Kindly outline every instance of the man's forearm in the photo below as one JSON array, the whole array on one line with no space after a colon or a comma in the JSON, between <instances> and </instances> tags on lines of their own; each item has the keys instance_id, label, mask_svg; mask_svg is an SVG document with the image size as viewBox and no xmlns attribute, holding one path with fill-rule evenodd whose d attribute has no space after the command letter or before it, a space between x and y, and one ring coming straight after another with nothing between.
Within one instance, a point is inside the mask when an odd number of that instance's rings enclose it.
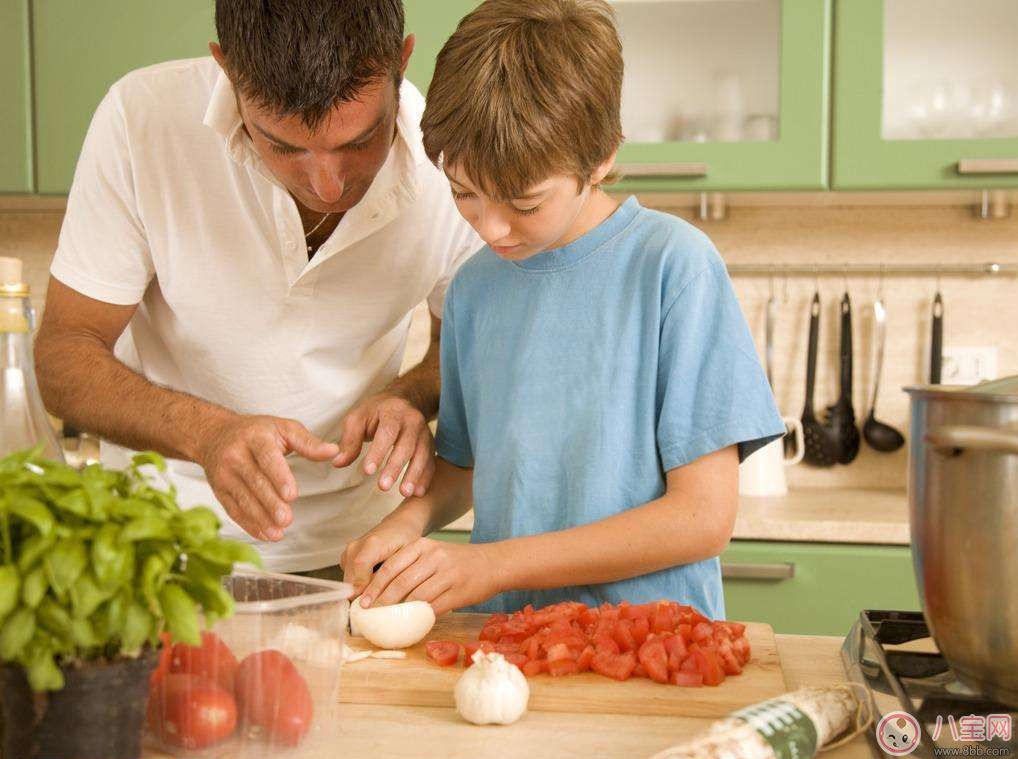
<instances>
[{"instance_id":1,"label":"man's forearm","mask_svg":"<svg viewBox=\"0 0 1018 759\"><path fill-rule=\"evenodd\" d=\"M101 341L82 336L67 337L38 342L36 361L40 387L45 403L50 412L82 430L97 434L115 443L138 450L154 450L171 457L194 461L208 428L233 415L230 411L190 395L156 386L116 359Z\"/></svg>"},{"instance_id":2,"label":"man's forearm","mask_svg":"<svg viewBox=\"0 0 1018 759\"><path fill-rule=\"evenodd\" d=\"M405 374L395 380L386 388L385 392L404 398L422 413L429 421L437 416L440 391L440 375L437 343L433 343L423 361Z\"/></svg>"}]
</instances>

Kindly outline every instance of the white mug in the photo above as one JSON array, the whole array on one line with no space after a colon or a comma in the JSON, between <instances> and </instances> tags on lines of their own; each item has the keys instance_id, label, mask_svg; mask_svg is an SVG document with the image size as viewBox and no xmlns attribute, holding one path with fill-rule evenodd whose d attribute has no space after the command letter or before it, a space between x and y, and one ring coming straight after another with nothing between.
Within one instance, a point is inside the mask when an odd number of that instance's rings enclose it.
<instances>
[{"instance_id":1,"label":"white mug","mask_svg":"<svg viewBox=\"0 0 1018 759\"><path fill-rule=\"evenodd\" d=\"M783 438L776 439L751 454L739 467L739 494L745 496L784 496L788 491L784 468L798 463L803 459L805 449L802 422L796 417L784 417L783 421L793 436L795 451L791 457L785 457Z\"/></svg>"}]
</instances>

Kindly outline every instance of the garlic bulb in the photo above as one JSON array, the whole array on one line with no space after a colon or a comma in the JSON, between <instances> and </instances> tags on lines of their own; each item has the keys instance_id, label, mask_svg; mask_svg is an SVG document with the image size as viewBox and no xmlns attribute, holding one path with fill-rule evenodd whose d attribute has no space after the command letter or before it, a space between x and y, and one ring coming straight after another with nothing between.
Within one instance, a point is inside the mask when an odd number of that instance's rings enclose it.
<instances>
[{"instance_id":1,"label":"garlic bulb","mask_svg":"<svg viewBox=\"0 0 1018 759\"><path fill-rule=\"evenodd\" d=\"M434 625L436 619L433 609L427 602L415 601L385 606L362 608L359 598L350 603L350 625L353 634L362 636L375 646L385 649L400 649L415 645L425 637Z\"/></svg>"},{"instance_id":2,"label":"garlic bulb","mask_svg":"<svg viewBox=\"0 0 1018 759\"><path fill-rule=\"evenodd\" d=\"M520 669L511 664L500 654L476 651L471 660L475 663L460 677L454 692L456 706L459 713L464 719L475 724L512 724L526 713L530 693L528 684Z\"/></svg>"}]
</instances>

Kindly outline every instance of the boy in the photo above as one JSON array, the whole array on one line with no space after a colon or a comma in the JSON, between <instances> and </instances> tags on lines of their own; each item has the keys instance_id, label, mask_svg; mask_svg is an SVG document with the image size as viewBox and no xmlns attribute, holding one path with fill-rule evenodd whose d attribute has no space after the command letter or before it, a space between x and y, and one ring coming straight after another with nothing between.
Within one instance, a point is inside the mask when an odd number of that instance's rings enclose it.
<instances>
[{"instance_id":1,"label":"boy","mask_svg":"<svg viewBox=\"0 0 1018 759\"><path fill-rule=\"evenodd\" d=\"M718 558L734 529L738 461L785 431L722 262L708 238L681 219L641 208L634 197L619 205L601 190L622 138L619 113L623 64L611 10L603 0L488 0L464 19L439 55L422 124L426 152L447 172L459 210L488 244L457 273L447 296L442 326L442 391L436 444L439 458L430 494L409 499L371 531L347 547L341 563L366 605L425 599L440 613L469 605L480 611L504 612L566 600L637 603L666 598L693 605L710 618L725 616ZM470 546L423 539L468 510L472 496L476 521Z\"/></svg>"}]
</instances>

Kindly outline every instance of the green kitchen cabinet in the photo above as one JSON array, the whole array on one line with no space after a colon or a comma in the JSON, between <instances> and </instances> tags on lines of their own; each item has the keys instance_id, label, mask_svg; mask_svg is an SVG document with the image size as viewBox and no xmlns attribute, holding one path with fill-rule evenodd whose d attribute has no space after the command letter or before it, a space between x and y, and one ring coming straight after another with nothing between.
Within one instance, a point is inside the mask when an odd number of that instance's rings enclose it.
<instances>
[{"instance_id":1,"label":"green kitchen cabinet","mask_svg":"<svg viewBox=\"0 0 1018 759\"><path fill-rule=\"evenodd\" d=\"M404 0L406 33L415 35L415 47L407 71L407 78L420 89L425 94L433 74L435 61L441 48L455 29L460 19L479 4L479 0Z\"/></svg>"},{"instance_id":2,"label":"green kitchen cabinet","mask_svg":"<svg viewBox=\"0 0 1018 759\"><path fill-rule=\"evenodd\" d=\"M212 0L134 0L127 2L120 0L32 0L33 53L35 70L35 133L37 157L37 191L41 193L66 193L70 186L82 142L95 109L110 86L123 75L134 69L162 61L207 55L209 41L215 38Z\"/></svg>"},{"instance_id":3,"label":"green kitchen cabinet","mask_svg":"<svg viewBox=\"0 0 1018 759\"><path fill-rule=\"evenodd\" d=\"M661 2L618 1L614 3L624 50L626 70L622 107L625 141L618 159L624 179L618 189L633 191L778 190L819 190L828 187L829 42L831 35L831 0L737 0L721 3L704 0L665 0Z\"/></svg>"},{"instance_id":4,"label":"green kitchen cabinet","mask_svg":"<svg viewBox=\"0 0 1018 759\"><path fill-rule=\"evenodd\" d=\"M731 619L769 623L777 633L845 636L862 609L920 610L910 549L906 546L734 540L721 558L727 616ZM469 541L469 532L441 531L431 537L460 543Z\"/></svg>"},{"instance_id":5,"label":"green kitchen cabinet","mask_svg":"<svg viewBox=\"0 0 1018 759\"><path fill-rule=\"evenodd\" d=\"M1018 187L1018 58L1018 11L1013 0L837 0L834 27L832 187L839 190L933 189L985 189Z\"/></svg>"},{"instance_id":6,"label":"green kitchen cabinet","mask_svg":"<svg viewBox=\"0 0 1018 759\"><path fill-rule=\"evenodd\" d=\"M29 0L0 0L0 92L3 96L0 106L0 130L4 143L0 153L0 193L27 193L33 190L31 121L31 97L29 41Z\"/></svg>"},{"instance_id":7,"label":"green kitchen cabinet","mask_svg":"<svg viewBox=\"0 0 1018 759\"><path fill-rule=\"evenodd\" d=\"M862 609L920 610L909 546L747 541L733 541L721 557L727 616L732 619L767 622L779 633L830 635L844 636Z\"/></svg>"}]
</instances>

